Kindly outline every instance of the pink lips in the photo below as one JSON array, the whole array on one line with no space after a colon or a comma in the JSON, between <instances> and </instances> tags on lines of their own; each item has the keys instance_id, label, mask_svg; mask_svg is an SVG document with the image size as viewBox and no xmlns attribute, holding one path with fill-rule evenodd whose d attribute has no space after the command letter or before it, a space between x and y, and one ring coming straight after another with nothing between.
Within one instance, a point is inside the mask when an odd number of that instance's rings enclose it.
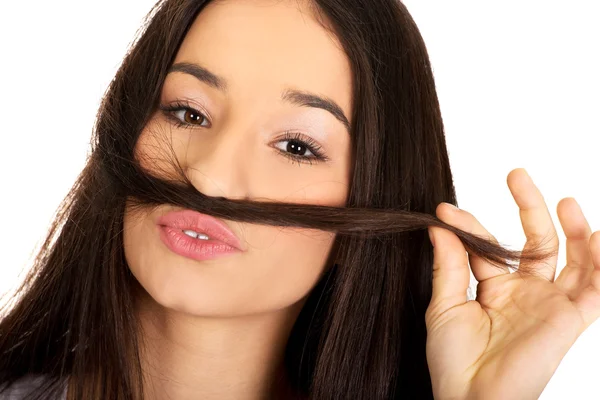
<instances>
[{"instance_id":1,"label":"pink lips","mask_svg":"<svg viewBox=\"0 0 600 400\"><path fill-rule=\"evenodd\" d=\"M240 241L237 237L228 227L225 223L216 218L190 210L176 211L170 212L158 219L161 239L170 250L185 257L200 260L210 259L222 255L244 251ZM189 230L209 236L209 240L193 238L184 233L183 230Z\"/></svg>"}]
</instances>

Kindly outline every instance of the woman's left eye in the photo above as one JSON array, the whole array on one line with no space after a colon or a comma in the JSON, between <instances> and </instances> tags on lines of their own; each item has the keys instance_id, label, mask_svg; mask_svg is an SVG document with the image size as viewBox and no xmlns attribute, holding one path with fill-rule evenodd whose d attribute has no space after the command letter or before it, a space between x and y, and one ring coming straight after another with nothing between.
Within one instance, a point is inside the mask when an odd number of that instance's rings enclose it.
<instances>
[{"instance_id":1,"label":"woman's left eye","mask_svg":"<svg viewBox=\"0 0 600 400\"><path fill-rule=\"evenodd\" d=\"M291 160L300 163L306 163L311 164L315 161L327 161L328 159L323 152L321 146L309 137L295 132L286 131L284 137L280 140L278 140L275 146L282 154ZM283 147L278 144L288 142Z\"/></svg>"}]
</instances>

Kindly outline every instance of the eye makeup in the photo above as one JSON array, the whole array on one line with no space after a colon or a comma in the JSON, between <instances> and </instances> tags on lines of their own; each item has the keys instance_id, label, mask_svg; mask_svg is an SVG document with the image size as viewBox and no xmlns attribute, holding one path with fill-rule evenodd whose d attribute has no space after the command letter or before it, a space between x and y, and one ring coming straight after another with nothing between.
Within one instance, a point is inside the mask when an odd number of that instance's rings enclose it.
<instances>
[{"instance_id":1,"label":"eye makeup","mask_svg":"<svg viewBox=\"0 0 600 400\"><path fill-rule=\"evenodd\" d=\"M321 146L312 138L302 133L290 130L286 130L282 137L278 138L274 143L288 142L284 150L276 146L271 146L277 149L279 153L293 162L311 164L318 162L325 162L329 160ZM169 122L173 124L176 128L190 129L201 128L208 128L211 126L205 126L190 121L208 121L210 125L210 119L203 112L198 110L187 100L178 100L168 105L161 104L159 108L165 116ZM295 154L299 151L303 153L307 151L312 155ZM187 120L186 115L192 115L191 120ZM183 113L183 118L179 117L177 113Z\"/></svg>"}]
</instances>

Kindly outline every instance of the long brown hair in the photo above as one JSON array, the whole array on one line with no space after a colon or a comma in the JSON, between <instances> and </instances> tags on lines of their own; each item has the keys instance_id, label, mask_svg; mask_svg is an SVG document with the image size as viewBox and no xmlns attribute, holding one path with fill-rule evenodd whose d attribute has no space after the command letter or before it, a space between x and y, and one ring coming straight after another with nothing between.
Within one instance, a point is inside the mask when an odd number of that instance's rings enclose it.
<instances>
[{"instance_id":1,"label":"long brown hair","mask_svg":"<svg viewBox=\"0 0 600 400\"><path fill-rule=\"evenodd\" d=\"M546 256L535 247L522 254L450 226L435 218L435 206L444 201L457 205L438 100L428 54L417 26L402 2L391 0L314 0L315 15L325 15L349 58L353 72L352 147L353 165L349 192L345 208L205 197L193 186L175 160L171 160L179 176L172 178L154 176L134 158L134 147L143 128L156 111L165 76L189 27L208 1L194 0L160 0L150 12L103 98L92 135L92 148L86 165L60 207L28 277L18 289L18 298L5 311L0 326L0 388L28 374L44 374L50 378L40 397L47 396L69 382L69 397L81 399L143 399L134 299L139 286L125 262L122 236L124 211L126 207L148 208L169 204L232 220L277 226L314 228L337 233L329 267L309 295L292 331L286 351L286 371L299 397L315 399L351 399L433 398L425 351L426 333L424 314L431 298L433 254L426 227L439 226L456 233L468 250L500 266L516 267Z\"/></svg>"}]
</instances>

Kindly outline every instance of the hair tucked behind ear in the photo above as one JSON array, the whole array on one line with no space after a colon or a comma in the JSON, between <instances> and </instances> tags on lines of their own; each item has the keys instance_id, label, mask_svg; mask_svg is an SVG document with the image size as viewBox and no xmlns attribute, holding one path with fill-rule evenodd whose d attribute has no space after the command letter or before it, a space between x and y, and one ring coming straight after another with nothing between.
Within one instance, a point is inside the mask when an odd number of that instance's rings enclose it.
<instances>
[{"instance_id":1,"label":"hair tucked behind ear","mask_svg":"<svg viewBox=\"0 0 600 400\"><path fill-rule=\"evenodd\" d=\"M39 394L41 398L69 383L71 399L141 399L143 395L134 304L136 290L141 290L125 261L122 236L124 207L147 210L166 203L231 220L279 226L315 228L336 233L332 263L308 298L289 339L286 356L287 371L299 397L317 399L351 399L433 398L425 353L426 333L424 315L431 296L433 252L425 229L432 225L450 230L459 237L467 249L499 266L521 267L547 256L537 247L521 254L443 223L435 217L435 208L441 201L457 204L444 136L443 125L428 55L419 31L404 5L394 0L371 0L367 7L363 0L315 0L315 15L338 37L351 63L353 75L352 146L353 169L346 208L208 197L197 191L170 153L172 169L158 175L144 168L133 152L139 135L156 111L164 78L189 27L206 2L195 0L172 0L156 3L104 97L96 121L88 162L59 209L29 276L18 290L19 296L7 310L0 324L0 388L29 373L49 375L53 388L43 387Z\"/></svg>"}]
</instances>

